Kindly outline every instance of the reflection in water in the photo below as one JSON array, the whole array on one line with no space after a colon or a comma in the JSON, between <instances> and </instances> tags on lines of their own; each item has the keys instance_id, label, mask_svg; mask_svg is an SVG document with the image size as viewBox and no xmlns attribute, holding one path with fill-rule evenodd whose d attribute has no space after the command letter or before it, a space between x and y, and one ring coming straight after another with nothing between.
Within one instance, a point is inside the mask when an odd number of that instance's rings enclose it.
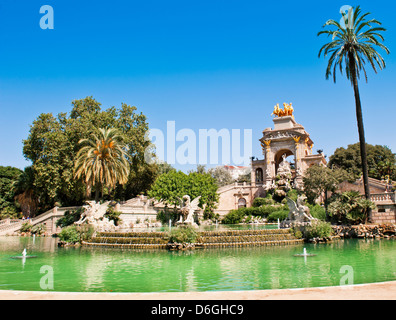
<instances>
[{"instance_id":1,"label":"reflection in water","mask_svg":"<svg viewBox=\"0 0 396 320\"><path fill-rule=\"evenodd\" d=\"M0 289L40 290L39 283L42 276L39 269L44 265L50 265L54 271L54 290L59 291L103 291L136 292L171 291L243 290L289 288L340 285L340 268L346 265L352 267L355 283L375 282L396 280L396 258L394 254L396 247L396 240L353 240L339 241L329 244L283 246L269 247L222 248L174 252L157 250L153 251L82 248L58 248L54 238L34 238L2 237L0 241ZM27 259L24 264L9 258L20 253L26 247L29 254L37 255L37 259ZM305 260L292 256L302 252L304 246L308 252L316 255Z\"/></svg>"}]
</instances>

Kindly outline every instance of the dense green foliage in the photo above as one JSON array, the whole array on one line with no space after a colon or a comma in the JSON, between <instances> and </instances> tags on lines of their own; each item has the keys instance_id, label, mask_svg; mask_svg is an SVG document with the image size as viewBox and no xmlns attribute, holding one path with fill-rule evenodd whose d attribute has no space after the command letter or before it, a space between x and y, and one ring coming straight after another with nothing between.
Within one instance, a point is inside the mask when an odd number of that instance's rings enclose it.
<instances>
[{"instance_id":1,"label":"dense green foliage","mask_svg":"<svg viewBox=\"0 0 396 320\"><path fill-rule=\"evenodd\" d=\"M325 208L318 204L312 205L313 204L309 204L307 205L310 210L310 214L315 218L321 220L326 220L326 213Z\"/></svg>"},{"instance_id":2,"label":"dense green foliage","mask_svg":"<svg viewBox=\"0 0 396 320\"><path fill-rule=\"evenodd\" d=\"M109 207L104 216L104 217L108 218L108 219L113 221L115 226L117 226L121 223L122 219L121 220L120 216L122 213L123 212L116 211L113 207Z\"/></svg>"},{"instance_id":3,"label":"dense green foliage","mask_svg":"<svg viewBox=\"0 0 396 320\"><path fill-rule=\"evenodd\" d=\"M309 168L306 171L303 178L304 188L304 192L306 195L309 203L313 204L318 197L324 195L328 192L334 192L337 188L340 182L351 179L350 175L347 174L344 170L338 169L331 169L327 167L316 165L314 165Z\"/></svg>"},{"instance_id":4,"label":"dense green foliage","mask_svg":"<svg viewBox=\"0 0 396 320\"><path fill-rule=\"evenodd\" d=\"M57 220L56 225L62 228L69 226L73 224L80 219L81 215L85 210L84 206L80 208L75 210L67 210L61 218Z\"/></svg>"},{"instance_id":5,"label":"dense green foliage","mask_svg":"<svg viewBox=\"0 0 396 320\"><path fill-rule=\"evenodd\" d=\"M313 220L310 225L306 226L303 230L303 237L307 239L318 238L327 238L331 236L333 231L330 223L328 222L323 221L319 220Z\"/></svg>"},{"instance_id":6,"label":"dense green foliage","mask_svg":"<svg viewBox=\"0 0 396 320\"><path fill-rule=\"evenodd\" d=\"M82 179L74 179L74 165L77 153L80 149L79 140L88 138L99 128L116 128L123 137L124 142L128 149L126 156L130 167L130 171L127 183L122 186L118 185L113 189L104 189L105 197L123 200L131 198L142 192L146 192L156 177L158 168L156 164L149 164L144 159L153 155L148 150L151 142L144 138L148 131L148 124L144 115L136 112L137 108L122 103L120 110L112 106L105 110L101 110L101 104L91 97L80 100L76 100L71 103L73 107L70 113L61 113L55 116L50 113L40 114L31 126L29 136L24 142L23 152L26 158L32 162L34 193L40 204L39 212L54 206L56 201L64 206L82 204L86 198L91 198L91 190L87 189Z\"/></svg>"},{"instance_id":7,"label":"dense green foliage","mask_svg":"<svg viewBox=\"0 0 396 320\"><path fill-rule=\"evenodd\" d=\"M333 222L343 224L352 224L365 223L368 218L369 209L375 209L375 205L372 201L364 199L358 192L352 191L348 191L341 194L335 194L328 208Z\"/></svg>"},{"instance_id":8,"label":"dense green foliage","mask_svg":"<svg viewBox=\"0 0 396 320\"><path fill-rule=\"evenodd\" d=\"M42 235L45 231L45 225L43 224L38 224L33 226L30 222L24 222L19 231L21 233L30 233L36 235Z\"/></svg>"},{"instance_id":9,"label":"dense green foliage","mask_svg":"<svg viewBox=\"0 0 396 320\"><path fill-rule=\"evenodd\" d=\"M190 226L183 226L181 227L177 227L172 229L169 235L169 242L174 243L195 243L198 236L198 234L194 227Z\"/></svg>"},{"instance_id":10,"label":"dense green foliage","mask_svg":"<svg viewBox=\"0 0 396 320\"><path fill-rule=\"evenodd\" d=\"M0 166L0 219L10 217L14 218L18 217L18 205L15 201L16 191L16 185L20 177L23 172L19 169L13 167L7 166L9 167Z\"/></svg>"},{"instance_id":11,"label":"dense green foliage","mask_svg":"<svg viewBox=\"0 0 396 320\"><path fill-rule=\"evenodd\" d=\"M70 226L63 228L61 232L58 234L60 241L70 244L73 244L80 243L83 241L89 240L92 236L94 232L93 228L87 225L78 226L74 225L70 225Z\"/></svg>"},{"instance_id":12,"label":"dense green foliage","mask_svg":"<svg viewBox=\"0 0 396 320\"><path fill-rule=\"evenodd\" d=\"M267 218L267 222L276 222L278 218L282 221L288 216L289 210L287 205L279 204L274 205L265 205L258 207L245 207L233 210L232 210L223 218L222 223L227 224L236 224L241 223L243 219L247 216Z\"/></svg>"},{"instance_id":13,"label":"dense green foliage","mask_svg":"<svg viewBox=\"0 0 396 320\"><path fill-rule=\"evenodd\" d=\"M396 180L396 155L386 146L366 144L368 168L369 176L373 178L380 179L389 174L392 180ZM342 147L336 149L333 155L329 159L328 167L334 167L341 168L352 174L354 178L358 178L361 176L362 168L359 143L349 145L346 149Z\"/></svg>"},{"instance_id":14,"label":"dense green foliage","mask_svg":"<svg viewBox=\"0 0 396 320\"><path fill-rule=\"evenodd\" d=\"M95 202L99 201L100 190L103 196L103 188L115 188L117 184L125 184L128 180L130 166L126 158L126 146L123 141L123 137L118 132L116 128L107 129L99 128L97 133L91 134L90 138L80 140L81 149L77 152L75 163L75 177L83 179L88 188L95 187Z\"/></svg>"},{"instance_id":15,"label":"dense green foliage","mask_svg":"<svg viewBox=\"0 0 396 320\"><path fill-rule=\"evenodd\" d=\"M175 207L180 205L180 199L185 195L189 195L192 202L196 197L201 196L199 204L200 208L205 208L205 211L210 213L216 206L218 199L217 189L218 187L214 178L212 178L210 174L206 173L191 172L187 175L181 171L172 170L159 176L153 184L150 191L148 193L149 197L154 198L159 201L163 201L166 205Z\"/></svg>"}]
</instances>

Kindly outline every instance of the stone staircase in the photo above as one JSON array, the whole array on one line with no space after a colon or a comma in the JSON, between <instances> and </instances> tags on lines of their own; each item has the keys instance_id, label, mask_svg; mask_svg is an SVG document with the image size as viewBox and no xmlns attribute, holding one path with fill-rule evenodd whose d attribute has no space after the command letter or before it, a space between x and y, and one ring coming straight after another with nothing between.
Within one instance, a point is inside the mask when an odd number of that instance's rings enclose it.
<instances>
[{"instance_id":1,"label":"stone staircase","mask_svg":"<svg viewBox=\"0 0 396 320\"><path fill-rule=\"evenodd\" d=\"M305 240L296 238L290 233L289 229L264 229L260 230L238 230L216 231L203 231L198 233L198 237L194 248L236 247L253 246L266 246L296 244L301 243ZM167 248L169 236L168 232L142 232L114 233L104 232L99 233L89 241L83 243L85 246L98 247L127 248L132 249L163 249Z\"/></svg>"},{"instance_id":2,"label":"stone staircase","mask_svg":"<svg viewBox=\"0 0 396 320\"><path fill-rule=\"evenodd\" d=\"M33 226L39 224L44 224L46 232L50 234L55 233L57 228L56 226L56 222L59 218L63 217L66 211L71 210L75 210L81 207L62 207L60 208L56 207L49 210L31 219L26 220L18 219L5 219L0 221L0 235L10 235L17 231L21 228L24 223L29 222Z\"/></svg>"},{"instance_id":3,"label":"stone staircase","mask_svg":"<svg viewBox=\"0 0 396 320\"><path fill-rule=\"evenodd\" d=\"M13 219L5 219L0 221L0 235L4 235L11 234L19 230L23 224L27 220Z\"/></svg>"}]
</instances>

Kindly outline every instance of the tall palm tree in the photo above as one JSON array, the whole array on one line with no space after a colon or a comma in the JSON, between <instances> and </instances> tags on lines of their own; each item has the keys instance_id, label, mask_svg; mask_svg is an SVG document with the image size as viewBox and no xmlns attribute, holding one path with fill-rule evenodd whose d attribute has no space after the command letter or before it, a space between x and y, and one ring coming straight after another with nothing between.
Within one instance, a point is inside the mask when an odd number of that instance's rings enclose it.
<instances>
[{"instance_id":1,"label":"tall palm tree","mask_svg":"<svg viewBox=\"0 0 396 320\"><path fill-rule=\"evenodd\" d=\"M338 67L341 74L345 71L348 80L350 80L354 90L357 124L358 128L362 165L364 189L366 199L370 199L370 193L368 181L368 170L364 129L362 111L358 83L362 70L367 83L367 75L365 65L368 61L376 74L378 67L381 71L386 66L385 62L381 55L376 51L377 46L382 49L389 55L389 49L380 42L385 40L380 32L387 31L382 27L380 22L374 19L366 20L366 17L371 13L364 13L363 15L359 6L355 9L351 8L347 14L343 13L343 19L345 26L334 20L328 20L323 27L334 27L336 29L319 31L318 36L324 34L332 37L332 41L322 46L319 52L319 58L323 52L324 57L330 55L326 71L326 80L332 75L335 83L336 81L336 72Z\"/></svg>"},{"instance_id":2,"label":"tall palm tree","mask_svg":"<svg viewBox=\"0 0 396 320\"><path fill-rule=\"evenodd\" d=\"M124 184L128 181L129 171L130 166L126 158L126 147L121 136L118 133L116 129L104 129L100 128L98 131L99 135L94 134L88 139L83 139L79 141L82 146L77 154L77 158L75 164L75 178L84 178L86 184L90 187L95 187L95 201L99 202L99 193L103 186L111 187L115 187L117 183Z\"/></svg>"}]
</instances>

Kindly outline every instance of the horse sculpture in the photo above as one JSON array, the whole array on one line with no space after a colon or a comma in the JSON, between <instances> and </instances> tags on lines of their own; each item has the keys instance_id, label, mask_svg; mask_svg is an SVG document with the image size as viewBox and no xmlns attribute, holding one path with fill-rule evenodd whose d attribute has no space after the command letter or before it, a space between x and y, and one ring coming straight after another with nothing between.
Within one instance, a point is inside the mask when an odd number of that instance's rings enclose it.
<instances>
[{"instance_id":1,"label":"horse sculpture","mask_svg":"<svg viewBox=\"0 0 396 320\"><path fill-rule=\"evenodd\" d=\"M288 104L287 103L283 103L283 109L280 108L278 104L274 106L274 110L272 114L270 115L276 115L277 117L292 116L293 118L293 112L294 110L292 106L292 103Z\"/></svg>"}]
</instances>

